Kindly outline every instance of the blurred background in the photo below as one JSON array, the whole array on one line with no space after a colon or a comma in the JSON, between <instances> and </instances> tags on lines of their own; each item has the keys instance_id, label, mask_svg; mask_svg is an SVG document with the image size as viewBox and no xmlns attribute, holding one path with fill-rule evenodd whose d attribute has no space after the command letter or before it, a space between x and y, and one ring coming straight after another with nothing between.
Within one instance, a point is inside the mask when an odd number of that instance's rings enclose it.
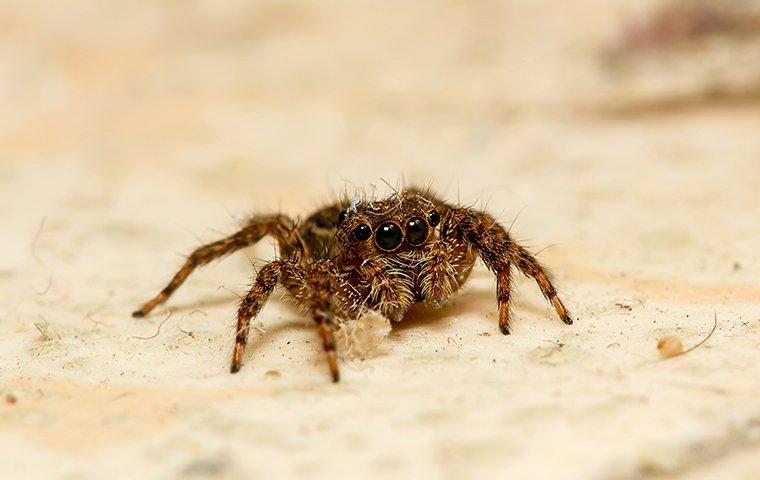
<instances>
[{"instance_id":1,"label":"blurred background","mask_svg":"<svg viewBox=\"0 0 760 480\"><path fill-rule=\"evenodd\" d=\"M251 184L253 176L301 183L314 176L376 179L378 174L426 181L430 176L429 165L439 163L447 168L436 172L444 183L468 173L480 160L499 155L503 168L491 182L507 183L506 173L551 147L547 143L567 141L547 132L554 121L574 130L596 127L600 121L655 113L673 116L720 103L752 104L760 91L760 6L753 0L584 1L368 2L227 1L223 2L106 2L81 0L59 5L36 1L4 2L0 10L2 56L0 94L4 113L0 127L4 160L86 162L94 169L144 167L180 170L222 190L233 188L226 174L232 170L240 183ZM591 135L587 144L605 139ZM549 161L568 161L557 154Z\"/></svg>"},{"instance_id":2,"label":"blurred background","mask_svg":"<svg viewBox=\"0 0 760 480\"><path fill-rule=\"evenodd\" d=\"M4 2L0 8L0 164L8 229L32 235L41 217L73 204L120 221L112 229L137 235L170 223L203 235L194 224L228 231L241 212L283 210L298 216L341 192L401 183L431 185L444 196L491 206L507 222L526 209L519 226L525 238L557 243L596 240L615 250L623 231L631 242L646 245L655 261L675 254L663 249L689 242L701 251L702 264L734 263L725 245L757 258L752 237L716 230L709 238L700 232L732 221L739 228L755 221L759 174L760 2L749 0L574 1L356 2L231 1L227 2L108 2L81 0L52 5L48 2ZM26 241L11 246L19 269L23 264ZM168 208L147 218L158 203Z\"/></svg>"},{"instance_id":3,"label":"blurred background","mask_svg":"<svg viewBox=\"0 0 760 480\"><path fill-rule=\"evenodd\" d=\"M160 452L161 477L244 478L243 471L319 476L330 469L318 445L335 445L352 467L377 476L434 472L445 479L512 472L523 478L617 478L681 473L709 461L706 475L735 467L748 478L758 470L748 428L758 423L758 303L760 185L760 0L697 0L301 1L6 1L0 2L0 227L6 234L0 259L0 354L15 361L0 367L6 390L19 402L1 418L0 447L36 473L47 467L48 478L118 478L112 464L152 472L152 452ZM480 335L495 325L491 278L482 271L458 308L444 312L450 321L420 340L432 323L394 333L394 353L370 367L347 367L354 388L339 393L322 389L320 351L295 348L313 334L308 326L277 336L255 353L239 378L227 379L226 367L235 299L218 284L242 293L252 271L246 259L213 265L191 279L173 303L198 335L191 340L171 325L151 343L131 341L125 334L151 335L160 318L141 324L126 315L163 284L191 248L235 230L243 213L279 210L302 216L340 192L387 191L385 183L430 185L447 198L482 205L507 223L518 218L512 232L537 250L555 275L580 321L574 333L562 333L532 283L522 283L517 333L505 349L501 338ZM718 311L722 345L703 363L628 374L664 328L697 343ZM334 422L345 409L383 434L357 440ZM508 361L511 380L494 381L491 369L478 378L460 359L484 356L487 367ZM222 422L216 416L217 393L198 393L209 386L235 391L248 387ZM673 386L673 381L713 384L722 392L651 390L658 381ZM547 337L576 353L547 364L540 342ZM456 442L465 421L488 426L487 441L465 428L466 441ZM264 381L265 364L286 372L283 388ZM431 370L409 358L434 358L448 348L455 352ZM263 452L255 449L249 432L280 439ZM310 395L315 411L293 413L301 401L292 391ZM267 317L292 321L300 316L274 305ZM265 242L252 255L259 259L272 255L272 244ZM428 417L427 399L433 390L439 414ZM112 398L140 399L117 409ZM384 416L360 411L360 405L374 405ZM244 414L252 430L233 429ZM586 407L570 411L565 394ZM434 390L450 381L465 390ZM260 387L271 397L260 412ZM120 416L125 409L140 412L138 419ZM193 432L178 430L189 416ZM601 401L607 416L594 417ZM186 316L201 307L208 316ZM95 399L81 404L82 390ZM494 446L509 444L512 456ZM509 411L526 412L518 422ZM410 444L405 427L417 434Z\"/></svg>"},{"instance_id":4,"label":"blurred background","mask_svg":"<svg viewBox=\"0 0 760 480\"><path fill-rule=\"evenodd\" d=\"M385 181L430 184L443 193L469 201L495 197L497 207L510 217L552 192L548 217L575 215L579 222L595 209L587 200L647 201L662 188L705 196L720 193L724 200L716 208L738 210L758 200L757 194L726 187L758 180L743 173L757 166L757 100L760 89L760 6L753 0L584 1L364 2L231 1L227 2L105 2L80 0L53 5L48 2L4 2L0 9L0 104L0 153L5 181L10 183L21 163L30 166L35 187L25 191L56 196L71 190L67 180L96 196L153 181L162 189L160 198L171 202L172 188L193 187L219 215L219 202L233 211L282 208L304 210L336 193ZM699 165L693 176L683 174L687 165ZM655 186L651 177L667 181Z\"/></svg>"},{"instance_id":5,"label":"blurred background","mask_svg":"<svg viewBox=\"0 0 760 480\"><path fill-rule=\"evenodd\" d=\"M0 118L0 146L7 182L19 162L45 166L33 176L55 179L51 194L66 187L64 178L79 175L94 190L120 190L128 174L135 183L151 178L162 184L169 201L171 186L189 182L210 202L225 202L231 208L306 208L329 193L385 181L429 184L448 195L459 194L468 200L496 195L498 205L511 203L510 215L533 202L532 193L554 192L566 210L543 213L568 215L569 206L585 194L605 196L603 182L647 198L652 184L635 180L637 175L672 176L667 188L679 187L684 163L704 163L699 169L712 183L730 174L719 187L748 178L738 173L756 165L756 102L760 88L760 6L753 0L584 1L364 2L231 1L227 2L106 2L82 0L53 5L48 2L4 2L0 9L0 99L4 113ZM722 208L746 206L748 198L736 198Z\"/></svg>"}]
</instances>

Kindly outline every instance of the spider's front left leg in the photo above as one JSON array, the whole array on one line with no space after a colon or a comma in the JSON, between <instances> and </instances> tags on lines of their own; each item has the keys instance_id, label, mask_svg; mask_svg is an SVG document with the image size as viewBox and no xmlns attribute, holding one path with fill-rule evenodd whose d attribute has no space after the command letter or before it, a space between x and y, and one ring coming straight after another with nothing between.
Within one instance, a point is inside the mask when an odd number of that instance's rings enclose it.
<instances>
[{"instance_id":1,"label":"spider's front left leg","mask_svg":"<svg viewBox=\"0 0 760 480\"><path fill-rule=\"evenodd\" d=\"M135 317L142 317L146 315L158 305L166 301L198 266L206 265L213 260L222 257L245 247L252 245L268 234L274 236L281 248L293 244L298 244L298 238L293 236L296 226L294 221L283 215L259 215L250 219L245 227L233 234L220 240L207 244L193 251L184 264L167 285L154 297L131 315Z\"/></svg>"},{"instance_id":2,"label":"spider's front left leg","mask_svg":"<svg viewBox=\"0 0 760 480\"><path fill-rule=\"evenodd\" d=\"M334 336L334 329L337 323L335 314L333 280L337 275L328 261L320 261L307 267L308 271L305 279L307 287L311 295L311 311L313 319L318 327L333 382L338 382L340 377L336 351L336 344Z\"/></svg>"},{"instance_id":3,"label":"spider's front left leg","mask_svg":"<svg viewBox=\"0 0 760 480\"><path fill-rule=\"evenodd\" d=\"M289 290L296 300L309 306L314 320L318 327L327 359L333 382L339 381L339 373L333 329L336 323L334 311L332 280L336 276L327 260L306 266L291 261L277 260L267 264L260 269L250 291L242 300L238 310L236 339L230 371L234 374L240 370L249 332L250 322L259 312L277 284L281 283Z\"/></svg>"},{"instance_id":4,"label":"spider's front left leg","mask_svg":"<svg viewBox=\"0 0 760 480\"><path fill-rule=\"evenodd\" d=\"M237 314L237 327L232 361L230 369L231 373L236 373L240 370L249 332L250 321L258 314L275 287L280 281L284 272L288 267L295 268L295 264L282 260L275 260L264 265L259 271L249 291L240 303Z\"/></svg>"},{"instance_id":5,"label":"spider's front left leg","mask_svg":"<svg viewBox=\"0 0 760 480\"><path fill-rule=\"evenodd\" d=\"M497 297L500 311L499 324L502 333L509 334L510 313L509 309L511 278L510 269L513 263L521 272L535 280L544 295L551 303L562 321L568 325L573 323L571 316L558 295L549 275L534 256L523 247L515 242L504 228L489 214L469 208L453 208L448 212L442 231L442 237L451 239L451 241L465 241L473 247L486 265L497 277Z\"/></svg>"}]
</instances>

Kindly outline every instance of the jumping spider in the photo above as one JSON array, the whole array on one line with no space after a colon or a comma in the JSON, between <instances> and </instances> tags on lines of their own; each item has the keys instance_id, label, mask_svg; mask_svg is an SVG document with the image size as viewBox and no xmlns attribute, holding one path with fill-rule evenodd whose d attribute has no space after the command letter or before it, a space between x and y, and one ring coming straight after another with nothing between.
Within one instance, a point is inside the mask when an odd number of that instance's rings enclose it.
<instances>
[{"instance_id":1,"label":"jumping spider","mask_svg":"<svg viewBox=\"0 0 760 480\"><path fill-rule=\"evenodd\" d=\"M509 335L510 321L509 303L512 264L526 276L532 277L564 323L572 324L571 316L558 296L549 276L533 255L511 238L507 230L487 213L471 208L448 204L427 191L408 189L382 200L367 202L344 200L318 210L301 223L283 215L253 216L239 232L195 250L165 288L132 315L141 318L169 298L195 268L257 242L266 235L274 236L279 248L279 258L269 262L260 268L250 289L238 306L236 337L231 366L232 374L240 370L251 319L257 315L279 282L298 303L309 311L319 330L333 381L340 380L333 332L340 319L355 319L369 309L379 311L391 320L400 321L413 304L423 302L438 306L446 302L468 277L478 256L496 276L500 331Z\"/></svg>"}]
</instances>

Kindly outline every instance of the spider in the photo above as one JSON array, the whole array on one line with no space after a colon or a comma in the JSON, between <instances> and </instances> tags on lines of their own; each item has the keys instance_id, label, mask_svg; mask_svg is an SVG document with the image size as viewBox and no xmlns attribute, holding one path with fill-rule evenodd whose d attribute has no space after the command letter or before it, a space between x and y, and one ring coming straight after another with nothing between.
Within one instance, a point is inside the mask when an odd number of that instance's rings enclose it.
<instances>
[{"instance_id":1,"label":"spider","mask_svg":"<svg viewBox=\"0 0 760 480\"><path fill-rule=\"evenodd\" d=\"M400 321L413 304L424 302L437 307L443 305L466 281L478 256L496 277L496 295L499 311L498 325L503 334L510 334L510 291L512 266L534 279L563 322L572 325L571 316L558 295L547 272L530 252L513 240L507 230L486 212L445 202L428 191L410 188L382 200L366 201L345 199L318 210L301 223L281 214L252 216L239 232L195 250L163 290L133 313L133 317L143 317L169 298L195 268L255 243L267 235L274 237L278 246L279 257L263 265L259 270L248 293L242 298L237 311L237 327L230 371L234 374L240 370L251 321L260 311L275 287L281 284L298 304L308 310L319 331L333 382L340 379L333 331L341 320L356 319L368 310L375 310L394 321Z\"/></svg>"}]
</instances>

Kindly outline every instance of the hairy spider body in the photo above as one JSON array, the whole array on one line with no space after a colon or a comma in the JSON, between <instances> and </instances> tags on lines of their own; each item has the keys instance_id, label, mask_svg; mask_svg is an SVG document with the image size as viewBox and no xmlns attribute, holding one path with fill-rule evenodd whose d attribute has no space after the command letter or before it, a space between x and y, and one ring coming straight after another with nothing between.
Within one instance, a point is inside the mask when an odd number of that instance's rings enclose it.
<instances>
[{"instance_id":1,"label":"hairy spider body","mask_svg":"<svg viewBox=\"0 0 760 480\"><path fill-rule=\"evenodd\" d=\"M413 304L425 302L437 307L443 305L467 279L478 256L496 276L500 331L509 334L511 270L513 266L536 282L565 324L572 324L572 320L545 270L529 252L513 240L506 229L486 212L447 203L426 191L409 189L384 199L368 202L342 200L319 210L300 223L282 215L252 216L240 231L195 250L165 288L132 315L142 317L169 298L196 267L255 243L268 234L276 240L280 256L260 268L249 291L241 301L238 309L236 337L231 368L233 374L240 369L249 331L250 322L259 312L276 286L282 284L297 303L309 311L320 333L333 381L340 380L333 332L340 321L356 319L367 310L376 310L394 321L400 321Z\"/></svg>"}]
</instances>

